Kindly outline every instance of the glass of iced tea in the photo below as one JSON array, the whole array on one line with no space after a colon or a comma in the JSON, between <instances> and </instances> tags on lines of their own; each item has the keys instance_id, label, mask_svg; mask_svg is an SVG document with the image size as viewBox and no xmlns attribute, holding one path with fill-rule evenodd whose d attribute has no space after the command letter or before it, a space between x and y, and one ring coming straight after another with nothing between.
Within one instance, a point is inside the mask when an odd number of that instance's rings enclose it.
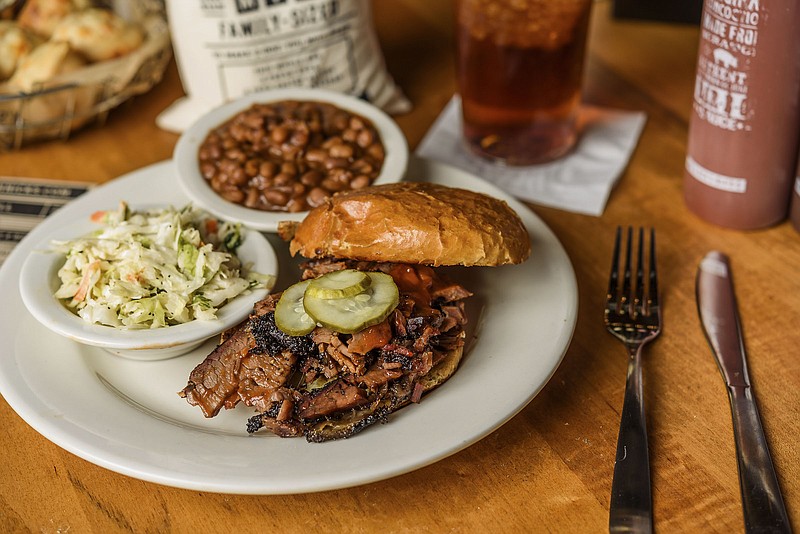
<instances>
[{"instance_id":1,"label":"glass of iced tea","mask_svg":"<svg viewBox=\"0 0 800 534\"><path fill-rule=\"evenodd\" d=\"M457 75L462 107L464 137L470 149L481 156L511 165L527 165L554 160L566 154L575 144L577 137L577 116L581 95L581 86L587 33L592 0L456 0Z\"/></svg>"}]
</instances>

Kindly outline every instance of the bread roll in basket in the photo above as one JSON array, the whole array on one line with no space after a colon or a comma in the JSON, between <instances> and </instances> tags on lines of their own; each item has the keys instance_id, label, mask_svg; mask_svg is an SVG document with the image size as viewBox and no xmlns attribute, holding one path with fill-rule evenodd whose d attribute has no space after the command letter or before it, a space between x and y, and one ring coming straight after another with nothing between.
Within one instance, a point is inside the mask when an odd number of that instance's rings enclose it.
<instances>
[{"instance_id":1,"label":"bread roll in basket","mask_svg":"<svg viewBox=\"0 0 800 534\"><path fill-rule=\"evenodd\" d=\"M115 1L115 11L89 7L89 3L72 0L28 0L16 20L2 22L13 25L34 43L16 57L12 68L0 73L0 149L18 148L28 141L67 137L71 132L93 120L103 121L108 111L134 96L146 92L160 81L171 55L169 34L162 5L158 2ZM14 48L6 47L16 53L21 45L15 45L19 38L15 35Z\"/></svg>"}]
</instances>

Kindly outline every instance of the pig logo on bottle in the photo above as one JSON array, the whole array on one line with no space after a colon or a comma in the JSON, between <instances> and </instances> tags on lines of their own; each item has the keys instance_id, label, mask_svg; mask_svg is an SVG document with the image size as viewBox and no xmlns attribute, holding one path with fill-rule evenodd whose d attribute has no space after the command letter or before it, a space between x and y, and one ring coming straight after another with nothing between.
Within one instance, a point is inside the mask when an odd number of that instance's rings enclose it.
<instances>
[{"instance_id":1,"label":"pig logo on bottle","mask_svg":"<svg viewBox=\"0 0 800 534\"><path fill-rule=\"evenodd\" d=\"M713 51L713 58L715 63L719 64L723 67L727 69L734 69L738 67L738 59L732 54L726 50L718 48Z\"/></svg>"}]
</instances>

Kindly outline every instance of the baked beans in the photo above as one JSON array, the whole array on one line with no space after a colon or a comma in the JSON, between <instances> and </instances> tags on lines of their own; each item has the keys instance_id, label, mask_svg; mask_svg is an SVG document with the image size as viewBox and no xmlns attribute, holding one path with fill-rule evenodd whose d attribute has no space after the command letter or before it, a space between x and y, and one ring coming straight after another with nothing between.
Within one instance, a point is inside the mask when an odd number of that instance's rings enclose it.
<instances>
[{"instance_id":1,"label":"baked beans","mask_svg":"<svg viewBox=\"0 0 800 534\"><path fill-rule=\"evenodd\" d=\"M251 208L268 211L301 212L317 206L334 193L351 189L359 189L370 185L379 174L385 158L385 150L377 130L369 120L328 103L305 101L281 101L272 103L254 104L211 131L200 146L198 156L201 173L215 192L227 200Z\"/></svg>"}]
</instances>

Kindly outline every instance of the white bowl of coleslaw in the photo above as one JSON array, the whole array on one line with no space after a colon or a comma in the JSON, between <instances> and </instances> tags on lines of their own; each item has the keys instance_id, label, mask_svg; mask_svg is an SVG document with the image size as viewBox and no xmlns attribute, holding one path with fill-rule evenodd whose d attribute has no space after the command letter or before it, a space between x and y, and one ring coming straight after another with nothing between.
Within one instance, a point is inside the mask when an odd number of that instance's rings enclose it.
<instances>
[{"instance_id":1,"label":"white bowl of coleslaw","mask_svg":"<svg viewBox=\"0 0 800 534\"><path fill-rule=\"evenodd\" d=\"M210 338L236 325L248 316L256 302L269 294L277 274L277 259L273 248L263 235L216 219L190 205L179 207L138 207L134 212L122 202L119 208L103 211L63 227L36 246L23 265L19 286L23 302L33 316L47 328L77 342L102 348L118 356L141 360L163 360L189 352Z\"/></svg>"}]
</instances>

